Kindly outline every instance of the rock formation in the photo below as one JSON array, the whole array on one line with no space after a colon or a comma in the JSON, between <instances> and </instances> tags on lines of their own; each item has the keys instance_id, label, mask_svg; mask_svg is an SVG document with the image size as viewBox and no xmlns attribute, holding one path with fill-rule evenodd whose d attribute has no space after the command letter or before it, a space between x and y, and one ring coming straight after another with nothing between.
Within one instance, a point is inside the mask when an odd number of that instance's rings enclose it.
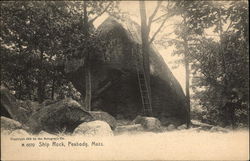
<instances>
[{"instance_id":1,"label":"rock formation","mask_svg":"<svg viewBox=\"0 0 250 161\"><path fill-rule=\"evenodd\" d=\"M11 118L22 123L25 123L27 120L29 116L29 112L25 109L19 106L21 105L17 102L17 101L15 97L9 92L9 90L2 86L1 85L0 92L1 99L0 104L1 112L1 116L5 116L6 117Z\"/></svg>"},{"instance_id":2,"label":"rock formation","mask_svg":"<svg viewBox=\"0 0 250 161\"><path fill-rule=\"evenodd\" d=\"M79 125L84 122L92 121L93 117L87 112L81 109L81 105L75 101L71 99L66 99L59 101L56 103L51 104L42 108L33 114L32 115L29 119L26 124L29 128L28 130L33 133L38 133L42 131L43 130L50 133L60 133L64 132L69 133L73 132L75 128Z\"/></svg>"},{"instance_id":3,"label":"rock formation","mask_svg":"<svg viewBox=\"0 0 250 161\"><path fill-rule=\"evenodd\" d=\"M100 38L105 40L107 43L106 51L102 53L92 54L91 70L92 78L92 110L101 110L107 112L115 117L122 114L125 118L133 120L138 115L142 113L142 106L140 92L137 77L136 67L141 60L141 54L136 47L141 44L140 35L140 29L139 25L131 21L125 23L109 17L98 28ZM186 122L187 110L185 95L180 85L173 75L161 56L154 47L152 44L149 53L150 55L150 74L152 94L152 100L153 116L161 120L177 120L179 126L180 125ZM85 88L84 61L79 62L76 68L69 68L75 61L71 60L66 63L67 73L68 78L84 97ZM161 122L164 124L169 124L171 123ZM138 70L142 70L139 66Z\"/></svg>"},{"instance_id":4,"label":"rock formation","mask_svg":"<svg viewBox=\"0 0 250 161\"><path fill-rule=\"evenodd\" d=\"M90 136L100 136L98 137L103 136L101 137L106 136L113 136L113 133L110 126L109 125L109 124L103 121L97 120L98 121L93 121L80 124L78 127L76 127L73 133L73 135Z\"/></svg>"}]
</instances>

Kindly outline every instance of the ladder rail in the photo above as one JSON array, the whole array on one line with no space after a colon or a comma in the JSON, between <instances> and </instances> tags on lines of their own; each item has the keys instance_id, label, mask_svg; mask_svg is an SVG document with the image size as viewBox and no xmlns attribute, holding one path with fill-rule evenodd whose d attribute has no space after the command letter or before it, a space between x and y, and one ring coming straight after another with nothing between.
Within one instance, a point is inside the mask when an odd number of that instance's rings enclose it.
<instances>
[{"instance_id":1,"label":"ladder rail","mask_svg":"<svg viewBox=\"0 0 250 161\"><path fill-rule=\"evenodd\" d=\"M138 53L138 57L137 55L135 65L137 73L137 77L139 85L140 92L143 108L143 113L145 114L149 113L151 116L152 112L152 103L149 95L149 91L148 87L149 85L146 78L145 71L143 65L143 63L141 63L140 58L142 54L140 53L142 53L141 49L138 44L136 47L136 53ZM135 38L139 43L140 41L137 36L137 34L132 29L132 32L126 23L127 27L127 28L132 38ZM140 66L142 69L142 79L144 80L141 80L140 73ZM132 55L134 55L134 48L132 48ZM145 89L142 88L142 86L143 84ZM148 101L147 103L145 102ZM139 68L138 66L139 64ZM144 92L145 90L145 94Z\"/></svg>"},{"instance_id":2,"label":"ladder rail","mask_svg":"<svg viewBox=\"0 0 250 161\"><path fill-rule=\"evenodd\" d=\"M149 92L147 91L149 91L148 87L150 86L146 80L145 70L144 67L142 67L143 73L144 78L145 82L146 85L145 85L147 92L148 98L150 102L150 106L151 106L151 101L150 101Z\"/></svg>"},{"instance_id":3,"label":"ladder rail","mask_svg":"<svg viewBox=\"0 0 250 161\"><path fill-rule=\"evenodd\" d=\"M146 109L143 95L142 90L141 84L141 80L140 80L138 72L140 71L137 71L137 74L139 85L141 97L143 108L143 112L145 112L145 108Z\"/></svg>"},{"instance_id":4,"label":"ladder rail","mask_svg":"<svg viewBox=\"0 0 250 161\"><path fill-rule=\"evenodd\" d=\"M148 86L148 82L146 80L144 67L143 70L143 74L145 82L144 80L145 84L145 86L147 93L147 97L149 104L149 109L147 108L148 109L144 108L151 113L152 113L152 109L151 100L149 96L149 92L147 91L149 91Z\"/></svg>"},{"instance_id":5,"label":"ladder rail","mask_svg":"<svg viewBox=\"0 0 250 161\"><path fill-rule=\"evenodd\" d=\"M140 91L143 107L143 112L146 114L148 111L151 115L152 113L152 106L151 101L149 95L149 93L148 84L146 80L145 71L143 67L142 68L142 75L140 72L140 70L139 70L137 65L136 64L137 75ZM142 86L143 84L145 89L142 88ZM139 49L139 56L141 52ZM139 60L138 59L140 65L140 58ZM138 46L137 50L139 48ZM141 75L142 77L139 76ZM133 49L132 50L133 52Z\"/></svg>"},{"instance_id":6,"label":"ladder rail","mask_svg":"<svg viewBox=\"0 0 250 161\"><path fill-rule=\"evenodd\" d=\"M148 90L149 91L148 87L149 87L148 81L147 83L146 78L145 71L144 67L142 67L144 80L145 80L145 85L147 92L147 96L149 101L150 107L150 111L152 111L151 99L150 98ZM141 49L140 52L141 53L142 53Z\"/></svg>"},{"instance_id":7,"label":"ladder rail","mask_svg":"<svg viewBox=\"0 0 250 161\"><path fill-rule=\"evenodd\" d=\"M143 106L143 112L145 112L145 105L143 96L142 91L141 82L139 74L139 70L136 62L135 65L137 74L137 78L139 85L140 92L142 104ZM134 52L134 48L132 48L132 56Z\"/></svg>"}]
</instances>

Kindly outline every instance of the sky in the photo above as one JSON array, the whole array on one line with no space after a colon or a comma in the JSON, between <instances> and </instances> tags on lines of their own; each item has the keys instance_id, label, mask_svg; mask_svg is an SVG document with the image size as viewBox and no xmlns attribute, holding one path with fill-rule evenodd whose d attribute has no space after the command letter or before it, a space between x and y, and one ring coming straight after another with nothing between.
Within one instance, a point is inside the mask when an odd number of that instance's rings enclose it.
<instances>
[{"instance_id":1,"label":"sky","mask_svg":"<svg viewBox=\"0 0 250 161\"><path fill-rule=\"evenodd\" d=\"M185 70L184 66L180 65L179 67L174 69L172 66L175 65L170 63L179 58L176 56L172 56L171 54L174 49L173 47L164 48L158 45L156 45L156 47L161 55L162 56L172 72L181 85L184 91L185 87ZM121 9L132 14L134 16L131 16L133 20L134 20L140 24L139 4L139 2L137 1L122 1L121 4ZM173 31L173 26L168 26L171 24L178 22L178 19L176 17L169 19L165 24L166 28L163 28L156 39L161 35L164 33L172 33ZM147 17L149 17L151 15L155 8L156 7L157 1L146 1L146 5ZM159 24L153 24L151 28L151 35L155 33L159 26ZM159 13L155 16L157 17L163 14L161 12L157 12Z\"/></svg>"}]
</instances>

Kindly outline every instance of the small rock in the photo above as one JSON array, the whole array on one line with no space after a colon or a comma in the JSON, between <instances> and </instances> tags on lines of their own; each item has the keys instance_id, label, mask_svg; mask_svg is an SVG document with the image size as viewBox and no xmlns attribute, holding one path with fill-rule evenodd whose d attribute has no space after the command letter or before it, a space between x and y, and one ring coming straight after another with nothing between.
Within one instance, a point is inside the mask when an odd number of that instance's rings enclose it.
<instances>
[{"instance_id":1,"label":"small rock","mask_svg":"<svg viewBox=\"0 0 250 161\"><path fill-rule=\"evenodd\" d=\"M222 132L226 133L230 131L226 129L221 127L215 126L211 128L210 131L213 132Z\"/></svg>"},{"instance_id":2,"label":"small rock","mask_svg":"<svg viewBox=\"0 0 250 161\"><path fill-rule=\"evenodd\" d=\"M131 125L131 121L129 120L121 119L123 120L117 120L117 126Z\"/></svg>"},{"instance_id":3,"label":"small rock","mask_svg":"<svg viewBox=\"0 0 250 161\"><path fill-rule=\"evenodd\" d=\"M187 128L186 124L184 124L177 127L178 130L182 130L187 129Z\"/></svg>"},{"instance_id":4,"label":"small rock","mask_svg":"<svg viewBox=\"0 0 250 161\"><path fill-rule=\"evenodd\" d=\"M151 117L147 117L137 116L135 120L132 122L135 124L141 124L145 130L150 131L157 131L161 130L161 123L157 118Z\"/></svg>"},{"instance_id":5,"label":"small rock","mask_svg":"<svg viewBox=\"0 0 250 161\"><path fill-rule=\"evenodd\" d=\"M143 131L143 128L141 124L133 124L135 125L131 125L117 126L117 127L115 131L115 132L119 133L130 132L136 132Z\"/></svg>"},{"instance_id":6,"label":"small rock","mask_svg":"<svg viewBox=\"0 0 250 161\"><path fill-rule=\"evenodd\" d=\"M203 123L197 120L191 120L191 124L195 127L199 127L210 128L214 126L212 125L208 125L210 124Z\"/></svg>"},{"instance_id":7,"label":"small rock","mask_svg":"<svg viewBox=\"0 0 250 161\"><path fill-rule=\"evenodd\" d=\"M171 124L167 127L168 132L169 131L172 131L176 129L175 125Z\"/></svg>"},{"instance_id":8,"label":"small rock","mask_svg":"<svg viewBox=\"0 0 250 161\"><path fill-rule=\"evenodd\" d=\"M37 135L41 136L54 137L55 137L57 136L52 134L45 132L47 131L42 131Z\"/></svg>"},{"instance_id":9,"label":"small rock","mask_svg":"<svg viewBox=\"0 0 250 161\"><path fill-rule=\"evenodd\" d=\"M24 130L22 129L19 129L12 131L10 135L15 136L29 136L30 134Z\"/></svg>"},{"instance_id":10,"label":"small rock","mask_svg":"<svg viewBox=\"0 0 250 161\"><path fill-rule=\"evenodd\" d=\"M107 122L96 120L98 121L93 121L80 124L75 130L74 129L73 135L77 135L92 136L113 136L113 133L108 123L105 123Z\"/></svg>"},{"instance_id":11,"label":"small rock","mask_svg":"<svg viewBox=\"0 0 250 161\"><path fill-rule=\"evenodd\" d=\"M180 119L173 117L163 117L163 115L160 119L161 123L163 126L167 126L171 124L175 125L176 126L183 124L182 123Z\"/></svg>"}]
</instances>

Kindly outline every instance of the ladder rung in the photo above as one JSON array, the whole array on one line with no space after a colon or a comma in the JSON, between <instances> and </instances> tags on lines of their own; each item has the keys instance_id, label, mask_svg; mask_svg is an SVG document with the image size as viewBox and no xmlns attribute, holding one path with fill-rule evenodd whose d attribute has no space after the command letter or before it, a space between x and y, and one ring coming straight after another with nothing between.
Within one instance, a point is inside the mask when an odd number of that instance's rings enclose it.
<instances>
[{"instance_id":1,"label":"ladder rung","mask_svg":"<svg viewBox=\"0 0 250 161\"><path fill-rule=\"evenodd\" d=\"M142 63L141 63L139 58L136 60L138 60L138 64L136 66L138 81L140 89L141 98L143 107L143 111L146 112L148 112L152 113L152 109L150 100L148 90L147 84L144 71L142 66L142 69L141 67ZM142 70L142 71L140 70L141 68Z\"/></svg>"}]
</instances>

